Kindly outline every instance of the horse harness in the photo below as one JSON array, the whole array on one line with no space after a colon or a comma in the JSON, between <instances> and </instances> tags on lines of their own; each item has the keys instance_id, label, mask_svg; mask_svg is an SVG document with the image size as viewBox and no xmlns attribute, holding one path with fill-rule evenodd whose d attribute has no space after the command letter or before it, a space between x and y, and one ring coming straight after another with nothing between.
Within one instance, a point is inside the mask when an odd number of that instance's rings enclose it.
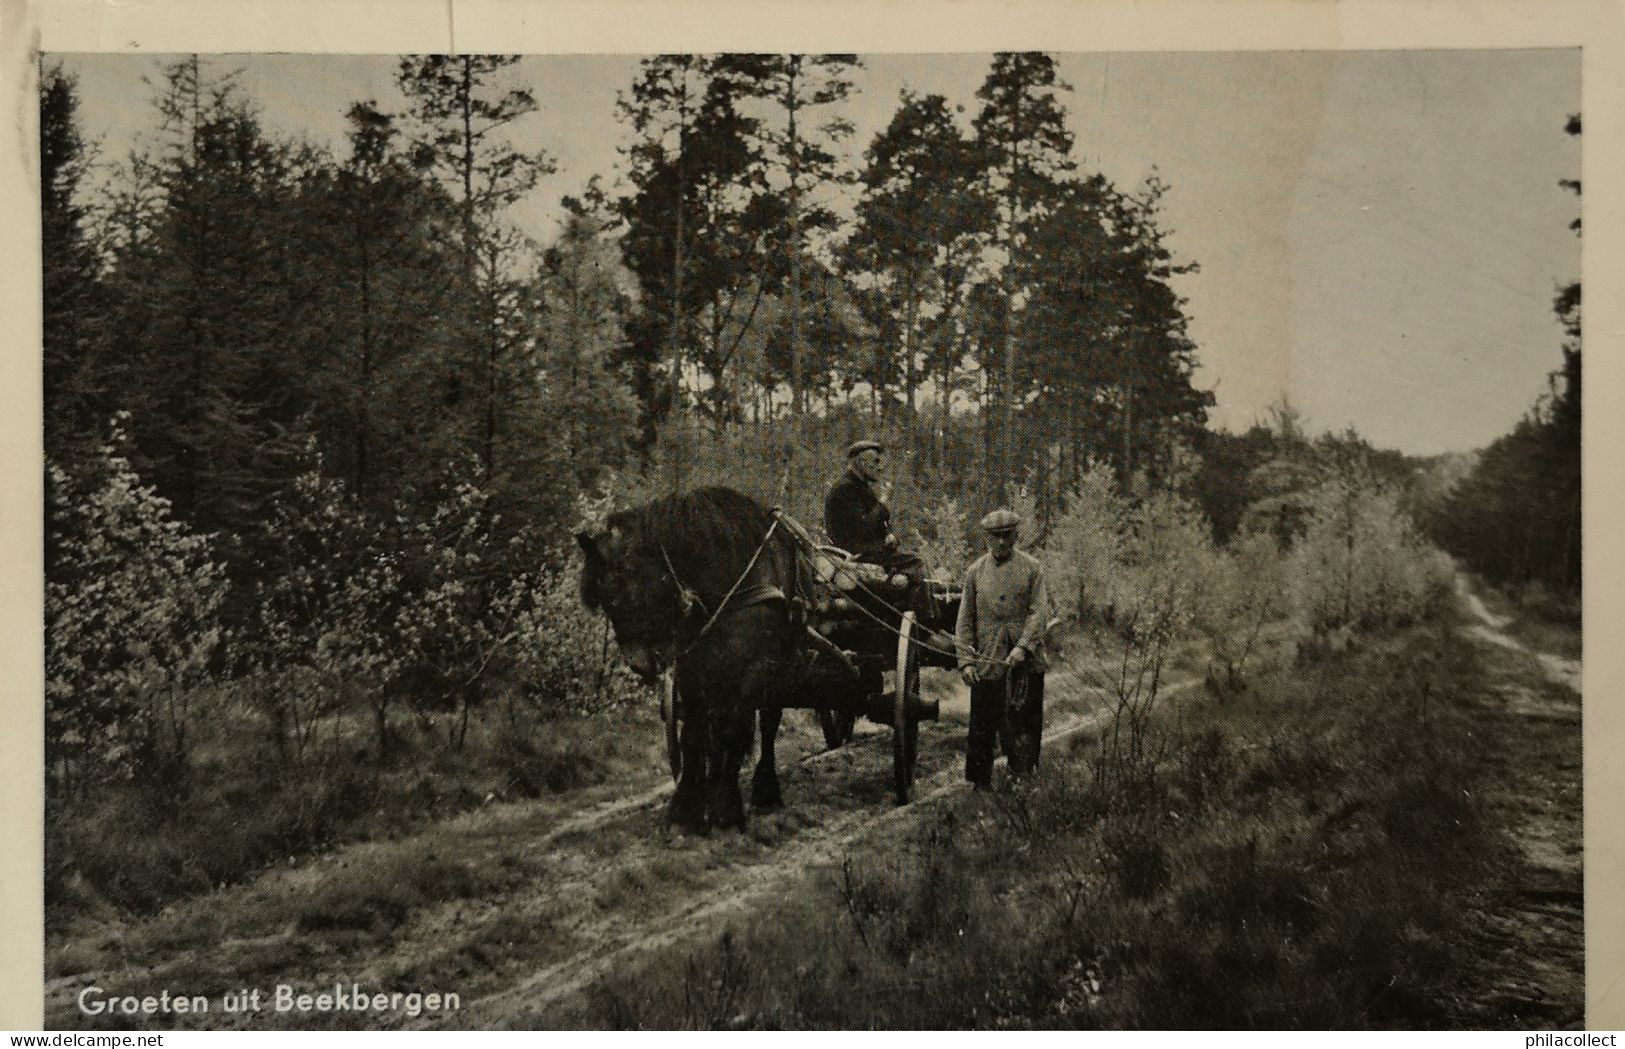
<instances>
[{"instance_id":1,"label":"horse harness","mask_svg":"<svg viewBox=\"0 0 1625 1049\"><path fill-rule=\"evenodd\" d=\"M683 648L684 653L691 648L727 613L741 612L758 606L775 602L789 602L789 598L779 586L769 583L761 583L741 589L781 522L775 517L749 561L736 581L698 632ZM661 553L669 574L678 588L685 616L693 605L704 611L705 606L695 591L686 585L676 571L663 545Z\"/></svg>"}]
</instances>

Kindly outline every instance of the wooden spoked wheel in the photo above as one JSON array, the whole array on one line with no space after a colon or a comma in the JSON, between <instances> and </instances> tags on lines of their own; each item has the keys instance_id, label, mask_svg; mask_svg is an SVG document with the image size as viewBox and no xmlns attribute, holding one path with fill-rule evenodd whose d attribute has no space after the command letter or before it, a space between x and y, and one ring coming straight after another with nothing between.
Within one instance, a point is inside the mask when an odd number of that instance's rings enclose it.
<instances>
[{"instance_id":1,"label":"wooden spoked wheel","mask_svg":"<svg viewBox=\"0 0 1625 1049\"><path fill-rule=\"evenodd\" d=\"M675 683L675 673L669 669L661 678L660 709L665 728L666 746L669 765L674 782L680 779L682 768L682 753L679 745L678 722L680 711L680 701Z\"/></svg>"},{"instance_id":2,"label":"wooden spoked wheel","mask_svg":"<svg viewBox=\"0 0 1625 1049\"><path fill-rule=\"evenodd\" d=\"M918 625L913 611L905 614L899 631L893 709L894 785L897 804L907 804L911 798L917 753L918 723L916 715L919 705L919 674Z\"/></svg>"}]
</instances>

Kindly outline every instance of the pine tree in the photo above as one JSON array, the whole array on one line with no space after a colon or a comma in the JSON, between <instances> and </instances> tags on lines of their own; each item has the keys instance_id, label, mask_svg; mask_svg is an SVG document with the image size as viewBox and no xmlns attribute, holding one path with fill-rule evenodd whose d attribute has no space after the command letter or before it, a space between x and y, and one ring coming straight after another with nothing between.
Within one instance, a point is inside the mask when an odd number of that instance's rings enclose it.
<instances>
[{"instance_id":1,"label":"pine tree","mask_svg":"<svg viewBox=\"0 0 1625 1049\"><path fill-rule=\"evenodd\" d=\"M40 88L40 144L43 310L43 387L46 455L72 474L94 450L117 404L118 376L109 355L105 333L106 305L101 283L101 265L83 196L83 182L91 159L76 123L78 101L76 81L56 65L42 69Z\"/></svg>"},{"instance_id":2,"label":"pine tree","mask_svg":"<svg viewBox=\"0 0 1625 1049\"><path fill-rule=\"evenodd\" d=\"M271 141L262 133L256 113L229 76L210 79L196 56L166 66L157 105L162 124L162 155L150 163L158 198L148 202L150 217L133 215L125 237L112 248L113 337L116 354L129 365L130 384L123 397L137 411L130 424L161 491L173 498L177 514L199 528L239 533L241 523L258 519L272 493L290 477L290 455L298 448L291 429L306 407L305 384L285 331L310 300L306 271L294 254L293 199L314 157Z\"/></svg>"},{"instance_id":3,"label":"pine tree","mask_svg":"<svg viewBox=\"0 0 1625 1049\"><path fill-rule=\"evenodd\" d=\"M856 229L844 249L853 266L878 282L879 301L898 337L898 375L910 417L914 417L916 388L927 372L935 373L943 401L945 433L958 339L955 332L975 236L987 229L991 216L974 184L978 172L974 144L961 136L946 100L940 94L921 97L905 91L889 126L877 135L865 153L866 165L859 177L865 192L858 205Z\"/></svg>"},{"instance_id":4,"label":"pine tree","mask_svg":"<svg viewBox=\"0 0 1625 1049\"><path fill-rule=\"evenodd\" d=\"M1055 94L1071 88L1057 78L1052 58L1042 52L1001 52L996 55L988 76L976 95L984 103L973 123L986 165L985 190L998 201L997 242L1004 255L999 286L1004 303L1002 361L999 377L999 415L997 449L991 488L994 501L1003 502L1007 483L1017 478L1015 421L1022 304L1029 293L1022 263L1032 223L1043 214L1056 182L1075 167L1070 154L1074 142Z\"/></svg>"},{"instance_id":5,"label":"pine tree","mask_svg":"<svg viewBox=\"0 0 1625 1049\"><path fill-rule=\"evenodd\" d=\"M555 169L544 151L522 151L511 142L512 125L537 110L536 99L526 87L504 87L505 74L520 58L511 55L434 55L402 58L397 82L409 101L416 124L415 153L419 165L442 180L456 201L460 220L459 240L463 256L462 290L470 348L478 355L472 360L473 396L465 403L457 364L446 375L449 407L461 417L472 415L469 437L486 486L494 486L517 465L499 460L499 454L513 451L517 443L502 431L516 389L534 374L528 363L514 358L523 343L512 336L524 323L511 312L519 298L516 272L528 268L523 243L500 221L504 209L535 188L541 178Z\"/></svg>"},{"instance_id":6,"label":"pine tree","mask_svg":"<svg viewBox=\"0 0 1625 1049\"><path fill-rule=\"evenodd\" d=\"M617 467L635 434L637 407L633 393L617 367L626 338L625 322L634 301L635 282L621 260L618 247L606 237L609 224L599 206L566 198L567 213L560 236L544 254L538 279L537 311L545 415L556 420L568 469L582 489L591 489L606 470Z\"/></svg>"},{"instance_id":7,"label":"pine tree","mask_svg":"<svg viewBox=\"0 0 1625 1049\"><path fill-rule=\"evenodd\" d=\"M644 305L630 327L626 353L643 410L644 441L652 441L654 422L668 411L681 411L683 366L687 350L687 332L696 304L685 292L693 234L688 212L689 173L695 162L689 155L689 137L710 77L710 64L704 57L690 54L667 54L645 58L630 94L618 97L618 117L629 123L636 139L623 152L628 158L634 191L617 202L617 210L629 229L622 241L628 265L638 275ZM656 379L662 360L666 370L663 384Z\"/></svg>"},{"instance_id":8,"label":"pine tree","mask_svg":"<svg viewBox=\"0 0 1625 1049\"><path fill-rule=\"evenodd\" d=\"M349 108L348 157L304 182L298 232L307 264L319 271L317 305L306 313L307 326L295 333L312 383L312 425L325 452L325 463L364 505L385 506L404 494L414 477L431 468L435 453L455 444L440 429L430 377L440 371L458 336L451 296L459 284L461 253L440 234L456 224L452 201L436 183L425 182L399 147L396 121L370 101Z\"/></svg>"},{"instance_id":9,"label":"pine tree","mask_svg":"<svg viewBox=\"0 0 1625 1049\"><path fill-rule=\"evenodd\" d=\"M719 427L738 411L729 394L729 374L764 299L766 288L759 273L763 244L776 222L775 199L765 191L757 121L739 111L739 84L708 66L702 96L682 95L681 125L670 134L658 134L660 110L629 107L624 111L647 136L634 151L633 192L618 203L627 228L623 243L627 262L643 290L646 323L636 326L632 339L644 347L639 358L647 361L658 344L678 347L669 355L666 406L682 404L681 375L686 358L698 367L711 386L707 412ZM681 219L680 237L673 214ZM647 63L645 81L653 74Z\"/></svg>"},{"instance_id":10,"label":"pine tree","mask_svg":"<svg viewBox=\"0 0 1625 1049\"><path fill-rule=\"evenodd\" d=\"M738 81L741 90L770 105L773 116L760 124L764 156L774 175L773 188L784 195L771 279L786 288L788 377L793 403L798 411L806 408L807 385L801 332L802 276L812 233L833 229L836 216L819 195L850 180L840 166L842 148L853 127L838 108L853 91L852 72L862 67L855 54L791 54L725 55L719 62L719 72Z\"/></svg>"}]
</instances>

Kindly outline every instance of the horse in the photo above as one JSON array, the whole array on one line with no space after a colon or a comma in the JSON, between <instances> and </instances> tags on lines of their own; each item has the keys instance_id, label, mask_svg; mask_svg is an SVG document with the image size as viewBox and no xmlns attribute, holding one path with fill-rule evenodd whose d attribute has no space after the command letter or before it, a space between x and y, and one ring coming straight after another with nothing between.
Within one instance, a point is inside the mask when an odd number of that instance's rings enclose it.
<instances>
[{"instance_id":1,"label":"horse","mask_svg":"<svg viewBox=\"0 0 1625 1049\"><path fill-rule=\"evenodd\" d=\"M803 628L795 620L796 595L805 592L804 568L793 536L757 501L728 487L708 487L662 498L609 516L601 532L576 534L585 559L580 585L583 604L609 618L623 662L648 685L673 668L680 702L679 741L681 773L667 813L674 824L692 831L745 826L745 810L737 779L760 715L762 744L751 787L752 807L766 811L783 805L772 747L783 709L773 702L775 689L792 676Z\"/></svg>"}]
</instances>

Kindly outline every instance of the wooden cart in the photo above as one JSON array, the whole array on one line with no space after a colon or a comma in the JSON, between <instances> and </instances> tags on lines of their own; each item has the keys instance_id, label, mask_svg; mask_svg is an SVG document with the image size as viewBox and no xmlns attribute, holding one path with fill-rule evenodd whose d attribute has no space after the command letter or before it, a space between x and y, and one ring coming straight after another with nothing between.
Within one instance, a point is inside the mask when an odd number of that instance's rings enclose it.
<instances>
[{"instance_id":1,"label":"wooden cart","mask_svg":"<svg viewBox=\"0 0 1625 1049\"><path fill-rule=\"evenodd\" d=\"M921 666L953 667L952 635L960 601L959 587L946 581L930 580L931 599L927 610L906 609L908 581L822 542L787 514L774 511L782 526L793 535L800 549L810 586L791 613L806 624L800 667L816 665L822 670L816 688L789 688L778 698L785 709L806 708L816 712L828 747L839 747L850 741L858 717L891 727L894 794L899 805L910 801L915 776L920 722L938 719L938 703L920 697ZM664 679L661 700L669 761L674 780L682 773L677 727L681 701L670 673Z\"/></svg>"}]
</instances>

